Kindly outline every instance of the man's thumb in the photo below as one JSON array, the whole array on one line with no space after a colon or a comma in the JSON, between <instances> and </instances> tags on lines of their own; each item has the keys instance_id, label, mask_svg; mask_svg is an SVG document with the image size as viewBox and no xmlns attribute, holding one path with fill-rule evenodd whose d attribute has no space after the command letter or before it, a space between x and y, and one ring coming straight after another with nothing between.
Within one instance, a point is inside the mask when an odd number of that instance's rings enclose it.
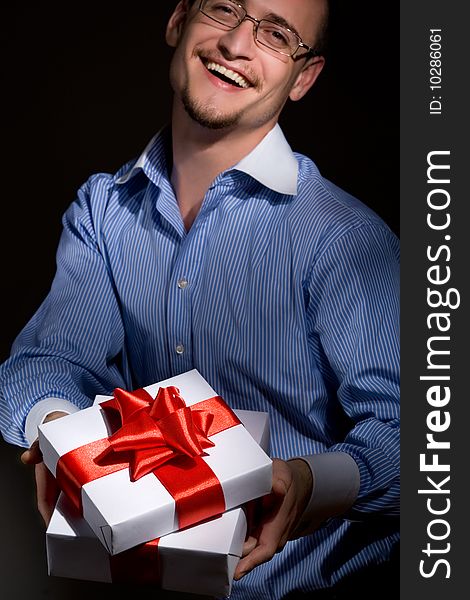
<instances>
[{"instance_id":1,"label":"man's thumb","mask_svg":"<svg viewBox=\"0 0 470 600\"><path fill-rule=\"evenodd\" d=\"M25 464L34 465L42 462L42 454L39 448L39 441L35 440L29 449L25 451L21 454L21 461Z\"/></svg>"}]
</instances>

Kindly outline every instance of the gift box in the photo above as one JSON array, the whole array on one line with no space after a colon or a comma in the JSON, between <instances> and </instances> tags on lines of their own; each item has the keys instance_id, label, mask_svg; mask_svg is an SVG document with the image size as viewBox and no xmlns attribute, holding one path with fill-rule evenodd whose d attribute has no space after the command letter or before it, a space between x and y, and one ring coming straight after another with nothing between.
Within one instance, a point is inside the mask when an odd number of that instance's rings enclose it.
<instances>
[{"instance_id":1,"label":"gift box","mask_svg":"<svg viewBox=\"0 0 470 600\"><path fill-rule=\"evenodd\" d=\"M217 515L271 491L272 462L235 415L195 369L183 374L131 393L115 389L114 399L42 425L39 429L39 442L45 464L56 478L61 488L79 510L96 536L112 555Z\"/></svg>"},{"instance_id":2,"label":"gift box","mask_svg":"<svg viewBox=\"0 0 470 600\"><path fill-rule=\"evenodd\" d=\"M234 571L239 560L246 533L246 517L242 508L233 509L204 523L173 533L113 556L108 553L86 522L62 492L46 532L46 543L49 575L102 582L116 582L153 584L166 590L216 596L226 596L230 594ZM255 440L268 452L269 446L269 424L267 412L234 411Z\"/></svg>"}]
</instances>

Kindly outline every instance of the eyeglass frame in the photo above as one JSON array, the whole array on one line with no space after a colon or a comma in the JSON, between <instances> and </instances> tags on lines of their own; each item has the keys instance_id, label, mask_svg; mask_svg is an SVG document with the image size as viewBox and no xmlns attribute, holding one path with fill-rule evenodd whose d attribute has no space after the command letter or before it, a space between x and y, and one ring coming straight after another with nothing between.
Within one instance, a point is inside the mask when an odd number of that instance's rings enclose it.
<instances>
[{"instance_id":1,"label":"eyeglass frame","mask_svg":"<svg viewBox=\"0 0 470 600\"><path fill-rule=\"evenodd\" d=\"M322 55L318 51L304 43L301 37L294 31L289 28L268 19L257 19L248 14L245 8L233 0L226 0L228 1L236 6L245 13L243 18L233 28L209 15L202 10L202 6L209 0L200 0L199 7L199 11L206 17L219 24L229 28L228 31L233 31L238 27L246 20L251 21L254 25L253 31L254 33L254 39L261 45L284 56L290 57L294 60L307 57L310 53L313 57ZM296 37L298 41L298 45L294 52L289 54L271 47L259 40L257 35L260 24L264 21L283 28ZM300 48L307 49L306 53L299 57L294 56Z\"/></svg>"}]
</instances>

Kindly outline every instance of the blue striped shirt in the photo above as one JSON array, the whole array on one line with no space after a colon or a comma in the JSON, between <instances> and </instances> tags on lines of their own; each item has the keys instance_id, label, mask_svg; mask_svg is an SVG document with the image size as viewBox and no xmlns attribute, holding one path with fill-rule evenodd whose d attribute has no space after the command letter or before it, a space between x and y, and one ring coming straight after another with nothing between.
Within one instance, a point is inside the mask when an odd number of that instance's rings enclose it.
<instances>
[{"instance_id":1,"label":"blue striped shirt","mask_svg":"<svg viewBox=\"0 0 470 600\"><path fill-rule=\"evenodd\" d=\"M272 455L282 458L330 452L347 452L359 466L360 490L347 519L334 519L315 533L288 543L286 549L234 585L232 598L280 598L291 589L311 590L329 586L356 570L385 560L398 537L396 521L399 493L399 241L373 211L322 177L311 159L291 152L276 128L277 143L261 143L254 155L219 175L211 185L190 231L185 230L169 176L169 132L158 134L138 161L129 163L113 175L100 173L87 180L63 218L64 228L57 254L57 271L49 295L17 339L10 358L0 367L0 427L6 441L27 446L24 431L26 415L39 400L52 397L66 399L80 408L88 407L96 394L110 394L117 385L131 390L196 368L233 408L268 411L271 421Z\"/></svg>"}]
</instances>

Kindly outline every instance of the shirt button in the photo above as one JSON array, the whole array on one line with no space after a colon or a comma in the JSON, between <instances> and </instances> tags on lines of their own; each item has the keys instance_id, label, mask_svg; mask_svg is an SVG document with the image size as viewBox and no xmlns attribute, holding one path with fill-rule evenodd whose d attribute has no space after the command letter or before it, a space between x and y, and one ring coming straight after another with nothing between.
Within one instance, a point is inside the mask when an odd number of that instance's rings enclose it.
<instances>
[{"instance_id":1,"label":"shirt button","mask_svg":"<svg viewBox=\"0 0 470 600\"><path fill-rule=\"evenodd\" d=\"M183 354L185 350L184 345L180 343L176 345L175 350L178 355L182 355Z\"/></svg>"},{"instance_id":2,"label":"shirt button","mask_svg":"<svg viewBox=\"0 0 470 600\"><path fill-rule=\"evenodd\" d=\"M188 286L188 282L186 278L183 277L178 280L177 283L178 288L183 290L184 289Z\"/></svg>"}]
</instances>

